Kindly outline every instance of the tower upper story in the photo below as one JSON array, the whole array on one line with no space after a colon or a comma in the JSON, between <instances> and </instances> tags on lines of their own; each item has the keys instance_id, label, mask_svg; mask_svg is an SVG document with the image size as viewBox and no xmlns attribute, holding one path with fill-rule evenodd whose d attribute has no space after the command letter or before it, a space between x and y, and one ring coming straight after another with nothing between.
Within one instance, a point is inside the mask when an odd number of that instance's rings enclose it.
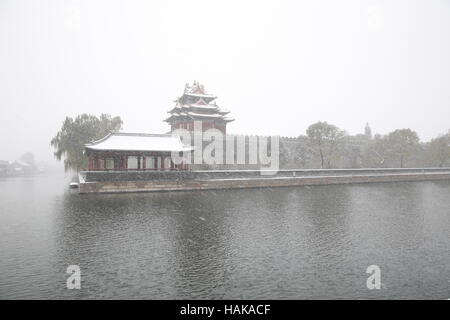
<instances>
[{"instance_id":1,"label":"tower upper story","mask_svg":"<svg viewBox=\"0 0 450 320\"><path fill-rule=\"evenodd\" d=\"M227 116L230 111L222 110L216 103L217 96L207 93L206 92L203 85L196 81L195 80L191 86L188 82L186 85L182 96L175 100L175 106L168 112L170 115L165 121L171 125L171 130L181 129L185 129L190 131L194 131L194 121L201 121L203 131L213 128L217 129L226 134L226 126L228 122L234 121L235 120Z\"/></svg>"}]
</instances>

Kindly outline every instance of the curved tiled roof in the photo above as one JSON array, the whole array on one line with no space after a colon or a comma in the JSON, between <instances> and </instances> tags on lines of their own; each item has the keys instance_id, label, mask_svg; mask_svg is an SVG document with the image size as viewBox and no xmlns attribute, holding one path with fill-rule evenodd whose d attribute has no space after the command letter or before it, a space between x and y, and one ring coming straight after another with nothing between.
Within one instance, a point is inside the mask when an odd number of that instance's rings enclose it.
<instances>
[{"instance_id":1,"label":"curved tiled roof","mask_svg":"<svg viewBox=\"0 0 450 320\"><path fill-rule=\"evenodd\" d=\"M179 136L170 134L155 134L133 133L112 133L101 139L85 145L85 148L89 150L104 151L162 151L169 152L173 151L177 152L188 151L192 150L192 148L183 144Z\"/></svg>"}]
</instances>

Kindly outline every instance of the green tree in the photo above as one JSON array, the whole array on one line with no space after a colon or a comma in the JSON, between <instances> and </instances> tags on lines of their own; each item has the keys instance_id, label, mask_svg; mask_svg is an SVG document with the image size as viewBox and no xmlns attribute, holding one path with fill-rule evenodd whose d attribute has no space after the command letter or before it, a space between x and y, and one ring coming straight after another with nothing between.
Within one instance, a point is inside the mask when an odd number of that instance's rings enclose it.
<instances>
[{"instance_id":1,"label":"green tree","mask_svg":"<svg viewBox=\"0 0 450 320\"><path fill-rule=\"evenodd\" d=\"M367 168L374 167L387 167L386 158L387 157L386 150L387 150L385 137L384 137L379 134L375 134L373 138L365 144L362 150L362 158L363 166Z\"/></svg>"},{"instance_id":2,"label":"green tree","mask_svg":"<svg viewBox=\"0 0 450 320\"><path fill-rule=\"evenodd\" d=\"M346 135L345 131L341 130L336 126L328 123L320 121L316 123L309 126L306 132L309 139L312 145L317 151L320 157L321 164L321 168L324 168L326 163L328 168L331 168L332 162L339 154L341 150L339 149L341 145L343 139Z\"/></svg>"},{"instance_id":3,"label":"green tree","mask_svg":"<svg viewBox=\"0 0 450 320\"><path fill-rule=\"evenodd\" d=\"M388 134L385 138L385 144L387 148L387 152L392 160L400 165L401 168L403 168L405 163L414 151L418 151L420 147L419 142L419 138L416 132L409 129L398 129Z\"/></svg>"},{"instance_id":4,"label":"green tree","mask_svg":"<svg viewBox=\"0 0 450 320\"><path fill-rule=\"evenodd\" d=\"M304 135L300 135L297 139L297 143L296 147L294 151L294 164L302 168L311 167L315 166L314 165L314 149L313 151L308 137Z\"/></svg>"},{"instance_id":5,"label":"green tree","mask_svg":"<svg viewBox=\"0 0 450 320\"><path fill-rule=\"evenodd\" d=\"M437 164L439 167L443 167L450 159L450 134L445 134L447 135L442 136L432 139L428 145L428 155L433 165Z\"/></svg>"},{"instance_id":6,"label":"green tree","mask_svg":"<svg viewBox=\"0 0 450 320\"><path fill-rule=\"evenodd\" d=\"M70 117L66 117L60 130L52 139L50 144L55 148L54 154L57 160L64 158L64 162L65 172L71 169L78 171L86 168L86 158L83 153L85 144L92 142L101 138L112 132L116 132L120 130L123 122L119 116L113 117L107 114L103 114L99 117L87 114L82 114L73 119Z\"/></svg>"}]
</instances>

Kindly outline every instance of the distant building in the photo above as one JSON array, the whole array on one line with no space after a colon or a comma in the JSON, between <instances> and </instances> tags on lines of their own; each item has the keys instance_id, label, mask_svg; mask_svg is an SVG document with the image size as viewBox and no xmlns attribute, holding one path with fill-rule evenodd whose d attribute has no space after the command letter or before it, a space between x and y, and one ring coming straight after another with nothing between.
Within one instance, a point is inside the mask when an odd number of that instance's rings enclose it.
<instances>
[{"instance_id":1,"label":"distant building","mask_svg":"<svg viewBox=\"0 0 450 320\"><path fill-rule=\"evenodd\" d=\"M16 176L29 175L33 174L37 172L36 168L28 163L21 160L17 160L13 162L6 161L4 160L0 160L0 176Z\"/></svg>"},{"instance_id":2,"label":"distant building","mask_svg":"<svg viewBox=\"0 0 450 320\"><path fill-rule=\"evenodd\" d=\"M0 160L0 178L1 176L5 176L7 175L9 166L9 162L4 160Z\"/></svg>"}]
</instances>

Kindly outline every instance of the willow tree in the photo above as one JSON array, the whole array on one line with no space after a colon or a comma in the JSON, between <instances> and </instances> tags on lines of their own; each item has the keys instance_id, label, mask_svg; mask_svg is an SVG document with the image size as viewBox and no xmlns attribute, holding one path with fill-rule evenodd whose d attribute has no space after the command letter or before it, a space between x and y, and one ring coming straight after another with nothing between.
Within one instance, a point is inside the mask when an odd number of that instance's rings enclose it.
<instances>
[{"instance_id":1,"label":"willow tree","mask_svg":"<svg viewBox=\"0 0 450 320\"><path fill-rule=\"evenodd\" d=\"M98 117L93 115L85 114L81 114L74 119L70 117L66 117L60 130L52 139L50 144L55 148L54 155L58 161L64 159L64 165L65 171L71 170L78 171L82 170L86 168L87 161L84 155L84 145L101 138L112 132L116 132L120 130L123 122L119 116L113 117L107 114L102 114Z\"/></svg>"}]
</instances>

